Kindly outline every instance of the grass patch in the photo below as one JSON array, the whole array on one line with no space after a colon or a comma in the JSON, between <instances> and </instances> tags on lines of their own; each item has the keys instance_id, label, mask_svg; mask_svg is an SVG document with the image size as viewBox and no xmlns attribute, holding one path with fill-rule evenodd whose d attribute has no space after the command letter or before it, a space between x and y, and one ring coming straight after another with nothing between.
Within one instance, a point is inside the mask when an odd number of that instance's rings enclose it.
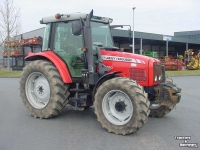
<instances>
[{"instance_id":1,"label":"grass patch","mask_svg":"<svg viewBox=\"0 0 200 150\"><path fill-rule=\"evenodd\" d=\"M0 77L20 77L21 71L0 71Z\"/></svg>"},{"instance_id":2,"label":"grass patch","mask_svg":"<svg viewBox=\"0 0 200 150\"><path fill-rule=\"evenodd\" d=\"M166 74L170 76L171 75L179 76L184 75L200 75L200 70L181 70L179 71L166 71Z\"/></svg>"}]
</instances>

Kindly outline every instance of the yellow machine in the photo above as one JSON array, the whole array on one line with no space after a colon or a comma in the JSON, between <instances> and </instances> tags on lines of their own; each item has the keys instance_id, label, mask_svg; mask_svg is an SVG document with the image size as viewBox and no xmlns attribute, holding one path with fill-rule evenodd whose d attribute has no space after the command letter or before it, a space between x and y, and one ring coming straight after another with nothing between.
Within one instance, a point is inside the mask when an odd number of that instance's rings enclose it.
<instances>
[{"instance_id":1,"label":"yellow machine","mask_svg":"<svg viewBox=\"0 0 200 150\"><path fill-rule=\"evenodd\" d=\"M200 50L196 52L192 52L194 51L191 49L187 50L186 50L184 55L184 59L186 66L187 69L192 70L196 70L200 68Z\"/></svg>"}]
</instances>

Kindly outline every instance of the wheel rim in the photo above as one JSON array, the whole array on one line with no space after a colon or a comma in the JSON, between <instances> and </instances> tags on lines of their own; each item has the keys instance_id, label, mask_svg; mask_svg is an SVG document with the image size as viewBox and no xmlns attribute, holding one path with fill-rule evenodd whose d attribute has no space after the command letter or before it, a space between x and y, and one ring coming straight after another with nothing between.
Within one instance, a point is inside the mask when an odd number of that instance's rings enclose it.
<instances>
[{"instance_id":1,"label":"wheel rim","mask_svg":"<svg viewBox=\"0 0 200 150\"><path fill-rule=\"evenodd\" d=\"M102 104L102 109L104 114L108 121L109 121L113 124L118 125L123 125L127 123L131 118L133 113L133 107L132 102L128 95L123 92L119 90L111 90L104 96Z\"/></svg>"},{"instance_id":2,"label":"wheel rim","mask_svg":"<svg viewBox=\"0 0 200 150\"><path fill-rule=\"evenodd\" d=\"M30 74L26 81L25 88L27 98L29 102L34 108L41 109L45 107L49 103L50 95L50 86L45 76L41 73L37 72L34 72Z\"/></svg>"},{"instance_id":3,"label":"wheel rim","mask_svg":"<svg viewBox=\"0 0 200 150\"><path fill-rule=\"evenodd\" d=\"M149 107L149 109L153 110L151 109L157 109L161 107L160 103L159 105L158 102L154 101L151 101L151 103Z\"/></svg>"}]
</instances>

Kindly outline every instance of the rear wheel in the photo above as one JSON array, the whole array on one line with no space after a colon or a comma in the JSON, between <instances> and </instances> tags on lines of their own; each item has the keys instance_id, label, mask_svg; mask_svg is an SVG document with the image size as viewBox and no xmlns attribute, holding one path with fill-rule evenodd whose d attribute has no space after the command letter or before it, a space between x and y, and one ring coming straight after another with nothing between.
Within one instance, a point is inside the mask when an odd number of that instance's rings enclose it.
<instances>
[{"instance_id":1,"label":"rear wheel","mask_svg":"<svg viewBox=\"0 0 200 150\"><path fill-rule=\"evenodd\" d=\"M69 94L68 89L68 85L67 85L63 83L59 73L53 64L47 61L41 60L37 60L29 63L23 70L22 75L21 73L20 88L20 93L22 100L23 103L29 113L36 118L48 118L53 117L59 114L65 107L68 102L67 98L68 98Z\"/></svg>"},{"instance_id":2,"label":"rear wheel","mask_svg":"<svg viewBox=\"0 0 200 150\"><path fill-rule=\"evenodd\" d=\"M106 129L110 132L112 132L116 134L122 134L124 135L129 134L136 131L143 126L146 121L149 114L149 104L150 104L147 98L147 96L142 87L138 85L135 81L129 79L118 77L106 81L97 89L97 93L95 95L95 101L94 103L95 113L97 116L98 122L99 120L102 125L102 127Z\"/></svg>"},{"instance_id":3,"label":"rear wheel","mask_svg":"<svg viewBox=\"0 0 200 150\"><path fill-rule=\"evenodd\" d=\"M163 106L157 103L157 101L151 101L150 108L149 106L150 111L150 115L148 116L153 117L162 117L170 112L175 106L176 105L170 106ZM169 76L166 76L166 82L168 82L173 83L172 77L171 79Z\"/></svg>"}]
</instances>

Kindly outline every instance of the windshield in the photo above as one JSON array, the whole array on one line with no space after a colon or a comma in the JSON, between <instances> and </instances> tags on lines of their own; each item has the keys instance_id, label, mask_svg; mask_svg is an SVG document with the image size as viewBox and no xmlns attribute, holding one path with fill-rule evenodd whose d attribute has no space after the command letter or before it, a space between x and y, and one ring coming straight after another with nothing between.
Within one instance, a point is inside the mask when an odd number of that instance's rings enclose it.
<instances>
[{"instance_id":1,"label":"windshield","mask_svg":"<svg viewBox=\"0 0 200 150\"><path fill-rule=\"evenodd\" d=\"M102 45L107 47L111 47L114 46L113 41L111 36L109 24L105 24L97 22L91 22L92 32L92 40L93 44L95 43L99 45L101 44Z\"/></svg>"},{"instance_id":2,"label":"windshield","mask_svg":"<svg viewBox=\"0 0 200 150\"><path fill-rule=\"evenodd\" d=\"M43 50L48 50L49 48L49 44L48 46L49 41L49 37L51 24L47 24L45 28L44 36L43 41L42 51Z\"/></svg>"}]
</instances>

